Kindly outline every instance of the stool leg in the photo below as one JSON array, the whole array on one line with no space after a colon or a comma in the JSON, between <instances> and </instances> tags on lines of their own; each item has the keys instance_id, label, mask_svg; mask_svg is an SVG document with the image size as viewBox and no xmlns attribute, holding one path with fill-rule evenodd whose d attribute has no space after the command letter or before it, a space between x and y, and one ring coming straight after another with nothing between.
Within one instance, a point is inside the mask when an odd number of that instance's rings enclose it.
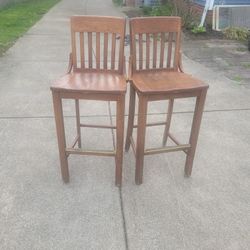
<instances>
[{"instance_id":1,"label":"stool leg","mask_svg":"<svg viewBox=\"0 0 250 250\"><path fill-rule=\"evenodd\" d=\"M79 101L77 98L75 101L76 116L76 120L77 134L79 136L78 143L78 147L81 148L81 135L80 120L80 114Z\"/></svg>"},{"instance_id":2,"label":"stool leg","mask_svg":"<svg viewBox=\"0 0 250 250\"><path fill-rule=\"evenodd\" d=\"M65 134L64 125L63 115L62 104L61 98L59 93L53 92L52 91L53 99L54 111L56 126L57 135L59 152L60 157L60 161L62 178L65 183L69 182L69 176L68 163L66 154L65 150L66 146Z\"/></svg>"},{"instance_id":3,"label":"stool leg","mask_svg":"<svg viewBox=\"0 0 250 250\"><path fill-rule=\"evenodd\" d=\"M115 159L116 165L115 182L116 186L121 186L122 180L122 173L123 153L124 133L124 121L125 99L125 95L121 95L118 100L116 106L116 154Z\"/></svg>"},{"instance_id":4,"label":"stool leg","mask_svg":"<svg viewBox=\"0 0 250 250\"><path fill-rule=\"evenodd\" d=\"M144 155L145 145L146 125L147 115L147 103L148 101L146 97L144 96L139 95L139 100L138 119L137 137L136 148L136 166L135 181L137 185L142 184L143 172Z\"/></svg>"},{"instance_id":5,"label":"stool leg","mask_svg":"<svg viewBox=\"0 0 250 250\"><path fill-rule=\"evenodd\" d=\"M196 104L194 114L191 131L189 142L189 143L191 146L191 147L188 151L186 159L185 168L185 176L189 177L190 175L191 177L193 162L196 149L197 143L200 127L202 117L205 101L207 90L207 89L203 90L202 90L200 95L198 96L196 100Z\"/></svg>"},{"instance_id":6,"label":"stool leg","mask_svg":"<svg viewBox=\"0 0 250 250\"><path fill-rule=\"evenodd\" d=\"M173 109L174 99L170 99L169 102L168 106L168 110L166 122L165 128L164 130L163 141L162 143L164 147L166 145L169 132L171 121Z\"/></svg>"},{"instance_id":7,"label":"stool leg","mask_svg":"<svg viewBox=\"0 0 250 250\"><path fill-rule=\"evenodd\" d=\"M130 86L130 97L129 108L128 123L126 139L125 148L126 153L129 149L131 144L131 140L130 139L133 133L134 120L135 108L135 90L131 83Z\"/></svg>"}]
</instances>

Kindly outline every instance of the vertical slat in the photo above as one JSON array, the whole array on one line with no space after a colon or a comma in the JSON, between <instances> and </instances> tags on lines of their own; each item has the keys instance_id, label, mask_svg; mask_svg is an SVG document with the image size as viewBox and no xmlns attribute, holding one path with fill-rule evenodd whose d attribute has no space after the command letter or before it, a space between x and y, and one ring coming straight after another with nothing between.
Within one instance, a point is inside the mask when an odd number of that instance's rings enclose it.
<instances>
[{"instance_id":1,"label":"vertical slat","mask_svg":"<svg viewBox=\"0 0 250 250\"><path fill-rule=\"evenodd\" d=\"M77 67L77 60L76 49L76 45L75 32L72 31L71 35L72 45L72 55L73 69L74 71Z\"/></svg>"},{"instance_id":2,"label":"vertical slat","mask_svg":"<svg viewBox=\"0 0 250 250\"><path fill-rule=\"evenodd\" d=\"M168 69L171 65L172 48L173 37L173 33L171 31L168 36L168 47L167 62L167 67Z\"/></svg>"},{"instance_id":3,"label":"vertical slat","mask_svg":"<svg viewBox=\"0 0 250 250\"><path fill-rule=\"evenodd\" d=\"M175 38L175 48L174 61L173 65L175 70L178 70L179 59L180 53L179 54L180 50L180 32L177 32Z\"/></svg>"},{"instance_id":4,"label":"vertical slat","mask_svg":"<svg viewBox=\"0 0 250 250\"><path fill-rule=\"evenodd\" d=\"M149 69L150 55L150 35L148 34L146 34L146 69Z\"/></svg>"},{"instance_id":5,"label":"vertical slat","mask_svg":"<svg viewBox=\"0 0 250 250\"><path fill-rule=\"evenodd\" d=\"M85 67L85 62L84 47L84 33L82 32L79 33L80 39L80 50L81 64L81 68L84 69Z\"/></svg>"},{"instance_id":6,"label":"vertical slat","mask_svg":"<svg viewBox=\"0 0 250 250\"><path fill-rule=\"evenodd\" d=\"M155 33L153 35L153 68L156 68L157 54L157 35L159 34Z\"/></svg>"},{"instance_id":7,"label":"vertical slat","mask_svg":"<svg viewBox=\"0 0 250 250\"><path fill-rule=\"evenodd\" d=\"M118 66L119 73L121 74L126 72L125 58L124 53L124 46L125 34L122 34L121 39L120 37L119 50Z\"/></svg>"},{"instance_id":8,"label":"vertical slat","mask_svg":"<svg viewBox=\"0 0 250 250\"><path fill-rule=\"evenodd\" d=\"M99 69L100 69L100 34L98 31L96 34L96 68Z\"/></svg>"},{"instance_id":9,"label":"vertical slat","mask_svg":"<svg viewBox=\"0 0 250 250\"><path fill-rule=\"evenodd\" d=\"M136 57L135 52L136 52L135 48L136 50L135 41L135 35L132 29L132 25L131 22L129 22L130 24L129 28L130 32L130 62L132 66L130 70L131 70L130 74L132 75L136 70Z\"/></svg>"},{"instance_id":10,"label":"vertical slat","mask_svg":"<svg viewBox=\"0 0 250 250\"><path fill-rule=\"evenodd\" d=\"M130 52L132 60L132 72L135 72L137 70L136 63L137 56L136 55L136 42L135 35L133 35L131 34L132 32L130 34L130 44L131 44L130 48ZM130 25L130 29L131 31L131 26Z\"/></svg>"},{"instance_id":11,"label":"vertical slat","mask_svg":"<svg viewBox=\"0 0 250 250\"><path fill-rule=\"evenodd\" d=\"M107 69L107 61L108 47L108 33L104 33L104 59L103 57L104 61L104 69Z\"/></svg>"},{"instance_id":12,"label":"vertical slat","mask_svg":"<svg viewBox=\"0 0 250 250\"><path fill-rule=\"evenodd\" d=\"M92 67L92 32L88 32L88 51L89 65L90 70Z\"/></svg>"},{"instance_id":13,"label":"vertical slat","mask_svg":"<svg viewBox=\"0 0 250 250\"><path fill-rule=\"evenodd\" d=\"M160 68L163 68L164 55L165 47L165 33L162 32L161 35L161 42L160 57Z\"/></svg>"},{"instance_id":14,"label":"vertical slat","mask_svg":"<svg viewBox=\"0 0 250 250\"><path fill-rule=\"evenodd\" d=\"M142 34L139 34L139 69L141 70L143 66L142 67L143 61L143 49L142 38Z\"/></svg>"},{"instance_id":15,"label":"vertical slat","mask_svg":"<svg viewBox=\"0 0 250 250\"><path fill-rule=\"evenodd\" d=\"M111 69L114 70L115 66L115 59L116 45L116 34L114 33L112 33L112 42L111 57Z\"/></svg>"}]
</instances>

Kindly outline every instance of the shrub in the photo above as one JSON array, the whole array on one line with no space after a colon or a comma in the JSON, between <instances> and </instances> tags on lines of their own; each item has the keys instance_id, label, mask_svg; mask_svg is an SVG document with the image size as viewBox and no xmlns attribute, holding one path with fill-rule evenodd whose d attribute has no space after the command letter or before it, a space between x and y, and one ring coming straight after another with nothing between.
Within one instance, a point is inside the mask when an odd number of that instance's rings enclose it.
<instances>
[{"instance_id":1,"label":"shrub","mask_svg":"<svg viewBox=\"0 0 250 250\"><path fill-rule=\"evenodd\" d=\"M143 11L144 15L149 16L180 16L182 19L182 26L186 28L187 29L189 29L193 28L194 24L197 20L197 14L193 9L190 0L168 0L163 2L165 3L163 4L158 3L156 6L151 7L145 6L143 7Z\"/></svg>"},{"instance_id":2,"label":"shrub","mask_svg":"<svg viewBox=\"0 0 250 250\"><path fill-rule=\"evenodd\" d=\"M173 11L172 8L173 7L167 4L163 5L159 5L152 7L152 9L150 15L153 16L171 16Z\"/></svg>"},{"instance_id":3,"label":"shrub","mask_svg":"<svg viewBox=\"0 0 250 250\"><path fill-rule=\"evenodd\" d=\"M172 9L173 9L172 15L179 16L182 18L182 26L186 28L186 29L190 29L193 28L193 24L196 23L198 18L197 13L193 8L190 0L169 0L170 4L172 5Z\"/></svg>"},{"instance_id":4,"label":"shrub","mask_svg":"<svg viewBox=\"0 0 250 250\"><path fill-rule=\"evenodd\" d=\"M143 9L143 14L146 16L150 16L152 11L152 7L148 6L143 6L142 11Z\"/></svg>"},{"instance_id":5,"label":"shrub","mask_svg":"<svg viewBox=\"0 0 250 250\"><path fill-rule=\"evenodd\" d=\"M206 28L202 26L201 27L199 26L194 26L191 30L191 32L195 34L199 34L206 33Z\"/></svg>"},{"instance_id":6,"label":"shrub","mask_svg":"<svg viewBox=\"0 0 250 250\"><path fill-rule=\"evenodd\" d=\"M113 0L113 3L118 6L122 6L123 2L123 0Z\"/></svg>"},{"instance_id":7,"label":"shrub","mask_svg":"<svg viewBox=\"0 0 250 250\"><path fill-rule=\"evenodd\" d=\"M242 41L247 41L249 35L249 31L245 28L235 27L230 27L225 29L224 28L223 33L227 39L237 40Z\"/></svg>"},{"instance_id":8,"label":"shrub","mask_svg":"<svg viewBox=\"0 0 250 250\"><path fill-rule=\"evenodd\" d=\"M167 3L169 1L161 2L158 0L154 6L143 6L143 14L147 16L171 16L173 11L172 6L171 4Z\"/></svg>"}]
</instances>

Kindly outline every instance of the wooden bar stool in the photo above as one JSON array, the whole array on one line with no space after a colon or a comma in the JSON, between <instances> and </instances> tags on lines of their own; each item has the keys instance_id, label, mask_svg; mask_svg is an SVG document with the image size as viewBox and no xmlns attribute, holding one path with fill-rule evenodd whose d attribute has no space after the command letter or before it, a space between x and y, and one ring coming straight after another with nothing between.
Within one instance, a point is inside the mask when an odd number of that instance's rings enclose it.
<instances>
[{"instance_id":1,"label":"wooden bar stool","mask_svg":"<svg viewBox=\"0 0 250 250\"><path fill-rule=\"evenodd\" d=\"M124 18L110 17L84 16L72 16L71 21L72 53L70 55L69 68L67 74L55 81L51 87L52 92L56 125L62 177L65 182L69 182L68 156L72 154L107 156L114 156L116 165L115 180L116 185L120 187L122 180L123 144L124 132L124 114L126 86L126 79L123 75L124 67L124 45L125 27L126 23ZM91 100L112 101L116 101L116 126L105 125L107 126L98 125L82 124L80 120L79 99ZM81 147L81 127L103 128L116 129L116 144L114 150L97 151L89 150L83 150ZM71 146L66 146L63 114L62 105L62 99L75 99L77 135ZM78 143L78 148L75 147Z\"/></svg>"},{"instance_id":2,"label":"wooden bar stool","mask_svg":"<svg viewBox=\"0 0 250 250\"><path fill-rule=\"evenodd\" d=\"M136 184L142 184L144 156L153 154L177 151L184 151L186 154L185 173L186 177L191 175L192 168L200 126L208 85L190 75L183 73L181 61L180 43L181 29L181 19L178 17L149 17L145 18L134 18L130 20L130 49L131 53L130 58L130 99L128 124L125 150L128 151L131 145L136 157L136 167L135 180ZM181 98L187 98L190 97L196 97L196 102L189 143L185 144L181 144L169 131L174 102L174 99ZM167 120L163 122L157 123L146 124L148 101L169 100ZM155 148L145 149L145 135L147 126L156 126L158 125L165 125L165 129L163 139L163 147ZM135 94L137 94L139 99L138 116L138 125L134 126L135 104ZM134 127L137 127L137 140L134 142L132 135ZM168 137L177 145L173 146L165 146Z\"/></svg>"}]
</instances>

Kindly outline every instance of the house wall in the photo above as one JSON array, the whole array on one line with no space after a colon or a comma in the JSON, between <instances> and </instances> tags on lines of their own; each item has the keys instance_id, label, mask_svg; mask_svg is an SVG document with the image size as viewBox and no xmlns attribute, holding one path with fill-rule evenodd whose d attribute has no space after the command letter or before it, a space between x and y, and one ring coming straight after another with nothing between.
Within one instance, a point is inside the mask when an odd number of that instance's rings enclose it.
<instances>
[{"instance_id":1,"label":"house wall","mask_svg":"<svg viewBox=\"0 0 250 250\"><path fill-rule=\"evenodd\" d=\"M135 0L126 0L125 4L126 2L126 6L134 6L135 4Z\"/></svg>"},{"instance_id":2,"label":"house wall","mask_svg":"<svg viewBox=\"0 0 250 250\"><path fill-rule=\"evenodd\" d=\"M250 0L215 0L215 5L250 5ZM125 0L126 5L129 6L137 6L142 5L143 2L143 0ZM190 0L197 4L201 6L205 6L206 0ZM152 2L156 2L156 0L144 0L144 2L148 3L149 2L154 3ZM6 0L0 0L1 1L8 1Z\"/></svg>"},{"instance_id":3,"label":"house wall","mask_svg":"<svg viewBox=\"0 0 250 250\"><path fill-rule=\"evenodd\" d=\"M194 12L199 18L200 19L203 13L204 7L204 6L194 3L192 4L192 8ZM213 13L210 9L207 13L206 20L204 21L208 24L212 24L212 19Z\"/></svg>"},{"instance_id":4,"label":"house wall","mask_svg":"<svg viewBox=\"0 0 250 250\"><path fill-rule=\"evenodd\" d=\"M250 5L250 0L215 0L214 5ZM193 2L198 4L202 6L204 6L206 2L206 0L193 0Z\"/></svg>"},{"instance_id":5,"label":"house wall","mask_svg":"<svg viewBox=\"0 0 250 250\"><path fill-rule=\"evenodd\" d=\"M141 6L143 1L141 0L126 0L125 3L126 1L126 6Z\"/></svg>"}]
</instances>

